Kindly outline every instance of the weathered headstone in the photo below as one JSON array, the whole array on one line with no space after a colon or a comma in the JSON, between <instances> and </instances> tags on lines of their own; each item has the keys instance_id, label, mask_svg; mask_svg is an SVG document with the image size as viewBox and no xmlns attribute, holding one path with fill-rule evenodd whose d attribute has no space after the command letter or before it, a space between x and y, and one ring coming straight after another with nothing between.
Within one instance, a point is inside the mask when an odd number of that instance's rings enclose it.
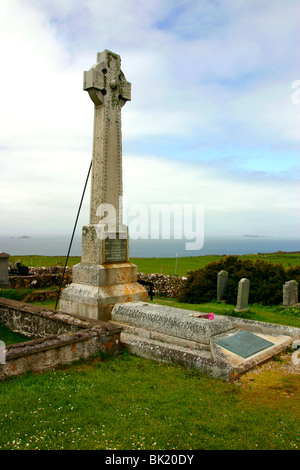
<instances>
[{"instance_id":1,"label":"weathered headstone","mask_svg":"<svg viewBox=\"0 0 300 470\"><path fill-rule=\"evenodd\" d=\"M246 278L242 278L239 282L238 286L238 290L237 303L235 311L237 312L241 312L249 310L248 309L248 303L250 287L250 280Z\"/></svg>"},{"instance_id":2,"label":"weathered headstone","mask_svg":"<svg viewBox=\"0 0 300 470\"><path fill-rule=\"evenodd\" d=\"M283 287L283 306L291 306L298 303L298 285L297 281L293 280L290 280L285 283Z\"/></svg>"},{"instance_id":3,"label":"weathered headstone","mask_svg":"<svg viewBox=\"0 0 300 470\"><path fill-rule=\"evenodd\" d=\"M0 364L5 364L6 362L6 353L5 344L4 342L0 340Z\"/></svg>"},{"instance_id":4,"label":"weathered headstone","mask_svg":"<svg viewBox=\"0 0 300 470\"><path fill-rule=\"evenodd\" d=\"M9 254L2 252L0 252L0 288L10 288L11 286L9 279L8 270L8 260L10 256Z\"/></svg>"},{"instance_id":5,"label":"weathered headstone","mask_svg":"<svg viewBox=\"0 0 300 470\"><path fill-rule=\"evenodd\" d=\"M228 280L228 272L224 270L222 270L218 273L217 278L217 300L219 301L221 301L225 298L223 297Z\"/></svg>"},{"instance_id":6,"label":"weathered headstone","mask_svg":"<svg viewBox=\"0 0 300 470\"><path fill-rule=\"evenodd\" d=\"M108 320L113 306L118 303L148 299L147 292L144 287L137 283L137 267L129 262L128 229L122 222L122 150L121 127L121 109L127 101L131 99L131 85L126 79L121 69L121 61L120 56L107 50L97 54L97 63L88 71L84 73L84 88L88 93L94 104L94 128L90 207L90 224L82 228L82 246L81 263L73 267L73 283L62 292L60 303L60 310L80 316L103 320Z\"/></svg>"}]
</instances>

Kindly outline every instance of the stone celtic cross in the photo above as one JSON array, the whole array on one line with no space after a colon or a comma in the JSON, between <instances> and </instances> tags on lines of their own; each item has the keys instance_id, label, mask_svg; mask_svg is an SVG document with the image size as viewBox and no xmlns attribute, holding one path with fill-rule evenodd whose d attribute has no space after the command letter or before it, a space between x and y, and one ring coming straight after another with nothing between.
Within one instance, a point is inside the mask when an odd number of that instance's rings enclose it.
<instances>
[{"instance_id":1,"label":"stone celtic cross","mask_svg":"<svg viewBox=\"0 0 300 470\"><path fill-rule=\"evenodd\" d=\"M131 99L131 84L127 82L121 70L121 61L120 56L107 50L97 54L97 63L84 73L84 88L88 93L94 104L94 127L91 188L90 211L90 223L82 227L82 241L81 262L73 267L72 274L72 283L63 290L60 301L60 310L71 314L103 321L110 320L113 307L116 303L146 301L148 297L146 289L137 282L137 267L129 262L128 227L123 224L122 217L122 152L121 129L121 109L127 101ZM106 212L113 210L115 219L108 222Z\"/></svg>"},{"instance_id":2,"label":"stone celtic cross","mask_svg":"<svg viewBox=\"0 0 300 470\"><path fill-rule=\"evenodd\" d=\"M93 154L91 188L90 213L90 224L100 223L101 215L97 214L97 210L101 204L110 204L115 208L117 226L122 220L122 207L120 207L120 198L123 194L122 173L122 147L121 124L121 109L127 101L131 99L131 85L126 79L121 69L121 59L119 55L106 50L97 54L97 63L91 67L89 71L84 72L84 90L88 91L90 97L95 105L94 120Z\"/></svg>"}]
</instances>

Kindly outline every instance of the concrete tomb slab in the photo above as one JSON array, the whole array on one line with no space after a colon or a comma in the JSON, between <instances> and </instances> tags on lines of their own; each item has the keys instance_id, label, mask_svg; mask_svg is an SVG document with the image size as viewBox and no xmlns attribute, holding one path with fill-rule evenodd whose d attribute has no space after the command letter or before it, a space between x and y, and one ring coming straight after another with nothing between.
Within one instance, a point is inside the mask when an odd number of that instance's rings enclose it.
<instances>
[{"instance_id":1,"label":"concrete tomb slab","mask_svg":"<svg viewBox=\"0 0 300 470\"><path fill-rule=\"evenodd\" d=\"M111 323L122 329L120 340L130 352L143 357L166 362L176 363L188 368L194 368L209 375L229 381L286 349L295 339L300 337L300 329L289 327L225 316L215 315L213 319L208 319L197 316L200 312L140 302L130 302L132 303L116 304L111 312Z\"/></svg>"},{"instance_id":2,"label":"concrete tomb slab","mask_svg":"<svg viewBox=\"0 0 300 470\"><path fill-rule=\"evenodd\" d=\"M116 305L112 313L112 321L124 324L134 325L137 328L154 331L163 334L203 344L209 344L211 337L222 332L233 329L232 324L228 317L217 316L213 321L201 318L195 318L190 316L191 310L179 309L171 307L163 306L157 304L137 303L133 302L125 306L123 305Z\"/></svg>"}]
</instances>

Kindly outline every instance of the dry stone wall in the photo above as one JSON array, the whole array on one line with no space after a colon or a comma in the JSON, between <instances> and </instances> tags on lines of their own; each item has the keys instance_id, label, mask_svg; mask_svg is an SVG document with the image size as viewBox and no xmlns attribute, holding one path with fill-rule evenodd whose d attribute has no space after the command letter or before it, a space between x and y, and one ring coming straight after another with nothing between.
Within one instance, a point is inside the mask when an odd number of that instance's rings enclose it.
<instances>
[{"instance_id":1,"label":"dry stone wall","mask_svg":"<svg viewBox=\"0 0 300 470\"><path fill-rule=\"evenodd\" d=\"M46 309L37 305L29 304L0 297L0 323L2 323L11 330L32 338L42 338L51 335L59 335L65 333L76 332L79 330L90 327L89 322L58 311L50 309Z\"/></svg>"},{"instance_id":2,"label":"dry stone wall","mask_svg":"<svg viewBox=\"0 0 300 470\"><path fill-rule=\"evenodd\" d=\"M34 268L29 268L29 276L9 276L12 288L30 288L39 289L59 285L61 280L61 276L63 272L63 268L59 267L38 267ZM136 279L151 282L153 282L155 295L167 297L177 297L180 290L184 285L186 281L187 277L174 276L156 273L152 274L138 273ZM67 268L64 277L64 286L72 282L72 268Z\"/></svg>"},{"instance_id":3,"label":"dry stone wall","mask_svg":"<svg viewBox=\"0 0 300 470\"><path fill-rule=\"evenodd\" d=\"M23 276L9 276L9 280L11 284L11 288L30 288L37 289L50 287L59 285L61 281L61 277L63 273L63 268L57 267L45 268L47 267L39 267L37 268L29 268L29 275ZM64 279L64 286L72 282L72 268L67 268L65 272Z\"/></svg>"},{"instance_id":4,"label":"dry stone wall","mask_svg":"<svg viewBox=\"0 0 300 470\"><path fill-rule=\"evenodd\" d=\"M20 375L28 371L39 372L52 369L61 364L68 364L79 359L87 358L100 352L116 354L123 348L120 339L121 329L109 322L100 322L77 318L61 312L7 299L0 297L0 321L13 331L18 332L35 339L21 343L8 345L5 347L4 358L0 354L0 381L11 376Z\"/></svg>"},{"instance_id":5,"label":"dry stone wall","mask_svg":"<svg viewBox=\"0 0 300 470\"><path fill-rule=\"evenodd\" d=\"M173 276L161 274L150 274L138 273L138 280L142 280L152 282L154 286L154 291L155 295L159 296L170 297L177 297L181 289L184 285L186 281L187 277Z\"/></svg>"}]
</instances>

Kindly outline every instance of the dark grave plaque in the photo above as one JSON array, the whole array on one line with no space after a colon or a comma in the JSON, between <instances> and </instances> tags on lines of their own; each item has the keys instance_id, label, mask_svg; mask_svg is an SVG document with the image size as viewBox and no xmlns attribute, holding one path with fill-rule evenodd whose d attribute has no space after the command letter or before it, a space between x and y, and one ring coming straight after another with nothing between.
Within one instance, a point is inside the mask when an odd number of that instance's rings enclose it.
<instances>
[{"instance_id":1,"label":"dark grave plaque","mask_svg":"<svg viewBox=\"0 0 300 470\"><path fill-rule=\"evenodd\" d=\"M251 356L275 344L262 338L248 331L241 331L233 335L214 342L217 343L216 344L244 358Z\"/></svg>"},{"instance_id":2,"label":"dark grave plaque","mask_svg":"<svg viewBox=\"0 0 300 470\"><path fill-rule=\"evenodd\" d=\"M107 263L122 262L126 262L127 260L127 240L125 239L114 239L106 238L105 241L105 262Z\"/></svg>"}]
</instances>

